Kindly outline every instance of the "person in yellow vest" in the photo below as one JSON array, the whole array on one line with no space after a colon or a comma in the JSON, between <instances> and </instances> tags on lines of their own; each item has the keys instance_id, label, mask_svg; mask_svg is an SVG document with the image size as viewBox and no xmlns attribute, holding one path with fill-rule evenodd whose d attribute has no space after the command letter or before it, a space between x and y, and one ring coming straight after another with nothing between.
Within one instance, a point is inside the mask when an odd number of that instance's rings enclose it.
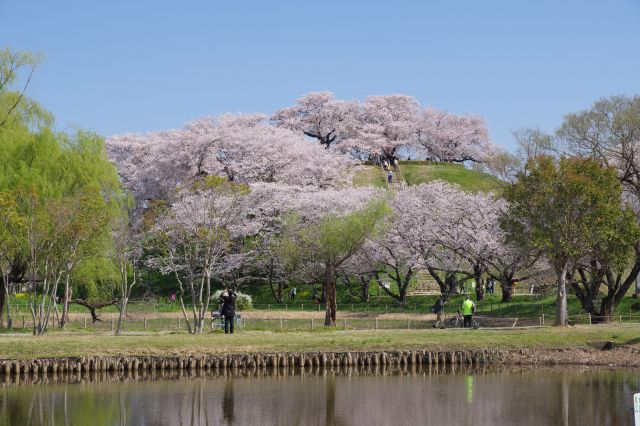
<instances>
[{"instance_id":1,"label":"person in yellow vest","mask_svg":"<svg viewBox=\"0 0 640 426\"><path fill-rule=\"evenodd\" d=\"M467 295L465 298L458 311L459 312L461 311L464 318L463 327L471 327L472 321L472 316L474 312L475 314L476 307L475 303L469 298L471 297Z\"/></svg>"}]
</instances>

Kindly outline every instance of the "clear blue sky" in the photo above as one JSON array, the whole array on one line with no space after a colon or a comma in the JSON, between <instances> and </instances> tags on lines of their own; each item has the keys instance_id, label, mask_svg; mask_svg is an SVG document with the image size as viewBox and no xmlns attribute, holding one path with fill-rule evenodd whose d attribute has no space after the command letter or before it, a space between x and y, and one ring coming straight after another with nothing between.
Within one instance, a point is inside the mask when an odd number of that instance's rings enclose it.
<instances>
[{"instance_id":1,"label":"clear blue sky","mask_svg":"<svg viewBox=\"0 0 640 426\"><path fill-rule=\"evenodd\" d=\"M35 76L29 93L56 115L59 129L72 125L88 128L104 134L174 128L197 117L225 112L270 112L293 103L298 96L310 91L329 90L346 99L363 99L366 95L400 93L413 95L422 103L458 113L474 112L486 117L495 143L512 147L510 129L538 125L550 131L560 123L563 114L587 107L597 98L613 94L640 94L640 0L539 0L381 1L245 1L241 0L177 1L70 1L0 0L0 46L40 52L47 58Z\"/></svg>"}]
</instances>

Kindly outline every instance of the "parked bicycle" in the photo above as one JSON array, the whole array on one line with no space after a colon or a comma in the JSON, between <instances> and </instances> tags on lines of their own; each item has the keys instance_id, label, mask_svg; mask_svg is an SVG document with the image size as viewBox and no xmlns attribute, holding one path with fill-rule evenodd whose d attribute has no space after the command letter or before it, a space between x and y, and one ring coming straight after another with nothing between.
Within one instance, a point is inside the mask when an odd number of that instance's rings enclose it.
<instances>
[{"instance_id":1,"label":"parked bicycle","mask_svg":"<svg viewBox=\"0 0 640 426\"><path fill-rule=\"evenodd\" d=\"M449 319L447 323L447 327L452 328L463 328L464 326L464 318L462 314L458 312L456 316L456 317ZM469 328L476 329L480 328L481 324L480 323L476 318L472 318L471 323L471 327Z\"/></svg>"},{"instance_id":2,"label":"parked bicycle","mask_svg":"<svg viewBox=\"0 0 640 426\"><path fill-rule=\"evenodd\" d=\"M221 330L225 330L224 317L219 312L213 311L211 317L211 331ZM239 330L244 330L244 318L240 314L236 314L234 318L235 328Z\"/></svg>"}]
</instances>

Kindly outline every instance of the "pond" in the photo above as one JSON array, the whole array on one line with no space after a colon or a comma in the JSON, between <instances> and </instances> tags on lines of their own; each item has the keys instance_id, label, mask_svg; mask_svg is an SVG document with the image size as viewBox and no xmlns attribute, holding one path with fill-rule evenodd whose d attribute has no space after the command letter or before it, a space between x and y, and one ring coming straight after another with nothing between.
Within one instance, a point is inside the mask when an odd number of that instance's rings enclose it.
<instances>
[{"instance_id":1,"label":"pond","mask_svg":"<svg viewBox=\"0 0 640 426\"><path fill-rule=\"evenodd\" d=\"M141 374L104 372L59 376L0 376L0 425L7 425L243 425L401 425L424 424L453 425L633 425L632 395L640 390L640 371L628 369L561 368L521 368L517 369L441 367L381 367L367 367L266 369L156 372Z\"/></svg>"}]
</instances>

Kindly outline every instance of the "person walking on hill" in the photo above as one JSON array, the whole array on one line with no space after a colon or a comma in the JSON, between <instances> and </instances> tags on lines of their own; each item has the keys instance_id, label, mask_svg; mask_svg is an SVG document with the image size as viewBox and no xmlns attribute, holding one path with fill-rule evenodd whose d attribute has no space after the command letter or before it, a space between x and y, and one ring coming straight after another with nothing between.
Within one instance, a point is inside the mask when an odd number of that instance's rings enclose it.
<instances>
[{"instance_id":1,"label":"person walking on hill","mask_svg":"<svg viewBox=\"0 0 640 426\"><path fill-rule=\"evenodd\" d=\"M393 176L393 172L394 171L390 170L389 169L387 177L388 179L388 184L391 184L392 182Z\"/></svg>"},{"instance_id":2,"label":"person walking on hill","mask_svg":"<svg viewBox=\"0 0 640 426\"><path fill-rule=\"evenodd\" d=\"M472 323L472 316L474 312L475 314L476 307L475 303L469 298L471 297L467 295L464 300L459 309L458 312L462 311L464 319L463 323L463 327L468 328L466 327L471 327Z\"/></svg>"},{"instance_id":3,"label":"person walking on hill","mask_svg":"<svg viewBox=\"0 0 640 426\"><path fill-rule=\"evenodd\" d=\"M222 307L220 313L224 318L224 324L225 334L234 333L235 312L236 308L236 300L237 296L235 292L231 289L225 289L222 293L220 297L222 303Z\"/></svg>"}]
</instances>

